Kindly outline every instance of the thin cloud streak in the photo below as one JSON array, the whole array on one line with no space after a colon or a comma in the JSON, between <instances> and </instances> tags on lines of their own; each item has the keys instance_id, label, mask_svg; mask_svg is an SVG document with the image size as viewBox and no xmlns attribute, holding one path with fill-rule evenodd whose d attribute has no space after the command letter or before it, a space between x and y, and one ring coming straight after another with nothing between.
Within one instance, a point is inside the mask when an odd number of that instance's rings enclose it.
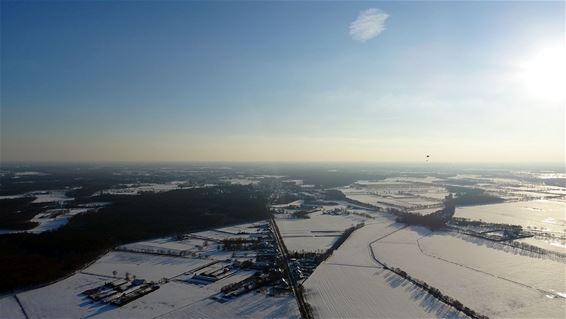
<instances>
[{"instance_id":1,"label":"thin cloud streak","mask_svg":"<svg viewBox=\"0 0 566 319\"><path fill-rule=\"evenodd\" d=\"M375 8L371 8L360 12L356 20L354 20L350 25L350 30L349 34L355 41L365 42L381 34L385 29L385 23L389 16L390 15L380 9Z\"/></svg>"}]
</instances>

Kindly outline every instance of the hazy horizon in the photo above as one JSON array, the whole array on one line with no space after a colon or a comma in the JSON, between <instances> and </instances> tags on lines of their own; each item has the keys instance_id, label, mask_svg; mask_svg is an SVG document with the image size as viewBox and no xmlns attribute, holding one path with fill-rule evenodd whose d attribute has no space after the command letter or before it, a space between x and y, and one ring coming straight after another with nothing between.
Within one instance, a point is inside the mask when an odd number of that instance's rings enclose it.
<instances>
[{"instance_id":1,"label":"hazy horizon","mask_svg":"<svg viewBox=\"0 0 566 319\"><path fill-rule=\"evenodd\" d=\"M240 161L113 161L88 161L2 161L0 169L6 169L31 170L49 168L62 168L77 167L100 168L130 167L135 168L187 168L192 167L231 168L247 168L284 169L303 169L310 168L322 171L336 172L362 169L373 170L415 170L433 173L440 173L444 171L458 170L477 171L502 171L525 170L556 172L565 173L566 169L563 163L555 162L433 162L429 161L413 162L388 162L366 161Z\"/></svg>"},{"instance_id":2,"label":"hazy horizon","mask_svg":"<svg viewBox=\"0 0 566 319\"><path fill-rule=\"evenodd\" d=\"M0 162L299 162L424 163L428 154L435 164L493 163L565 165L565 60L564 2L407 2L245 3L155 2L2 2L1 7L1 55Z\"/></svg>"}]
</instances>

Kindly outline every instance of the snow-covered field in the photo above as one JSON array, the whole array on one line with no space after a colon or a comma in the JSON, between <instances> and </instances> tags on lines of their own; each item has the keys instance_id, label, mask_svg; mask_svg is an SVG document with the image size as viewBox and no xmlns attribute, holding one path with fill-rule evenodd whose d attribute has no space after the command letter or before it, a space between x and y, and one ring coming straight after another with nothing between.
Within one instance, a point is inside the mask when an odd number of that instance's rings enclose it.
<instances>
[{"instance_id":1,"label":"snow-covered field","mask_svg":"<svg viewBox=\"0 0 566 319\"><path fill-rule=\"evenodd\" d=\"M309 237L316 235L317 232L325 232L332 231L341 233L346 229L366 220L366 218L355 215L332 215L322 214L322 211L318 211L308 215L311 218L303 219L298 218L296 219L277 219L277 224L283 237L295 235L301 235Z\"/></svg>"},{"instance_id":2,"label":"snow-covered field","mask_svg":"<svg viewBox=\"0 0 566 319\"><path fill-rule=\"evenodd\" d=\"M219 287L249 275L248 271L241 276L234 276L220 281L211 285L201 287L192 284L175 281L171 281L161 285L159 289L121 307L93 302L81 293L85 290L99 286L110 280L109 278L82 273L78 273L66 279L51 285L41 288L17 294L29 319L44 318L154 318L158 317L175 318L300 318L296 302L293 296L288 295L269 297L264 292L260 294L253 292L248 293L225 303L220 303L209 298L218 293ZM0 318L18 319L25 317L14 296L7 296L0 300Z\"/></svg>"},{"instance_id":3,"label":"snow-covered field","mask_svg":"<svg viewBox=\"0 0 566 319\"><path fill-rule=\"evenodd\" d=\"M111 277L113 276L113 271L116 271L120 277L124 277L126 272L139 278L153 281L157 281L163 278L171 278L211 262L211 260L157 255L118 251L114 251L105 255L94 264L81 272L92 274Z\"/></svg>"},{"instance_id":4,"label":"snow-covered field","mask_svg":"<svg viewBox=\"0 0 566 319\"><path fill-rule=\"evenodd\" d=\"M419 227L410 227L399 231L372 244L373 252L378 259L391 267L399 267L413 277L424 281L479 313L492 317L562 318L566 309L565 299L560 296L565 290L564 283L564 264L554 261L513 254L500 249L489 248L487 242L474 239L469 241L446 233L431 234L429 230Z\"/></svg>"},{"instance_id":5,"label":"snow-covered field","mask_svg":"<svg viewBox=\"0 0 566 319\"><path fill-rule=\"evenodd\" d=\"M427 178L403 177L397 178L390 178L380 181L371 182L365 181L359 181L349 186L340 189L346 196L347 198L385 209L391 207L401 209L413 210L427 208L440 205L445 197L449 194L444 187L433 184L437 179L433 177Z\"/></svg>"},{"instance_id":6,"label":"snow-covered field","mask_svg":"<svg viewBox=\"0 0 566 319\"><path fill-rule=\"evenodd\" d=\"M25 315L18 304L16 298L12 296L11 296L0 299L0 317L4 318L17 319L26 319Z\"/></svg>"},{"instance_id":7,"label":"snow-covered field","mask_svg":"<svg viewBox=\"0 0 566 319\"><path fill-rule=\"evenodd\" d=\"M346 229L356 225L367 220L366 218L356 215L335 215L323 214L320 210L308 215L311 218L303 219L299 218L295 219L289 218L282 218L276 219L279 229L286 246L289 251L322 252L326 251L330 247Z\"/></svg>"},{"instance_id":8,"label":"snow-covered field","mask_svg":"<svg viewBox=\"0 0 566 319\"><path fill-rule=\"evenodd\" d=\"M418 244L424 254L437 257L503 278L509 279L528 286L534 287L541 291L548 291L549 295L556 294L566 295L566 283L555 278L566 278L566 264L548 259L530 257L526 255L516 254L491 248L497 245L489 241L464 235L460 238L449 233L436 232L419 240Z\"/></svg>"},{"instance_id":9,"label":"snow-covered field","mask_svg":"<svg viewBox=\"0 0 566 319\"><path fill-rule=\"evenodd\" d=\"M532 180L536 178L541 178L541 174L536 174L525 172L515 172L516 176L528 177L527 180L520 178L495 178L491 176L471 175L457 175L449 178L442 183L457 185L473 185L473 187L478 187L484 190L488 193L495 195L506 200L521 201L538 199L563 198L566 194L566 188L557 186L547 185L541 182L533 182ZM560 174L549 174L551 175L560 176Z\"/></svg>"},{"instance_id":10,"label":"snow-covered field","mask_svg":"<svg viewBox=\"0 0 566 319\"><path fill-rule=\"evenodd\" d=\"M31 219L32 222L36 222L39 224L37 226L31 229L27 230L0 230L0 234L22 233L24 232L35 233L35 234L53 230L57 229L67 224L70 219L75 215L80 214L93 210L92 208L72 208L68 209L56 209L48 210L42 213L38 214Z\"/></svg>"},{"instance_id":11,"label":"snow-covered field","mask_svg":"<svg viewBox=\"0 0 566 319\"><path fill-rule=\"evenodd\" d=\"M386 270L364 266L346 266L324 263L318 267L305 284L307 300L311 307L316 318L452 318L457 317L457 311L447 306L410 282Z\"/></svg>"},{"instance_id":12,"label":"snow-covered field","mask_svg":"<svg viewBox=\"0 0 566 319\"><path fill-rule=\"evenodd\" d=\"M102 194L119 195L138 195L145 192L151 192L155 193L160 192L165 192L181 188L181 185L185 182L179 181L174 182L166 183L132 184L122 185L123 187L109 189L96 193L96 195Z\"/></svg>"},{"instance_id":13,"label":"snow-covered field","mask_svg":"<svg viewBox=\"0 0 566 319\"><path fill-rule=\"evenodd\" d=\"M70 208L72 209L54 210L49 210L43 213L40 213L30 220L39 223L39 225L32 229L28 230L28 232L35 233L40 233L42 232L56 229L68 223L69 219L75 215L87 212L91 209L87 208ZM60 215L57 211L61 211Z\"/></svg>"},{"instance_id":14,"label":"snow-covered field","mask_svg":"<svg viewBox=\"0 0 566 319\"><path fill-rule=\"evenodd\" d=\"M204 299L177 310L171 311L160 318L200 318L207 319L230 318L282 318L297 319L301 318L294 296L286 295L269 297L262 293L259 294L252 292L224 303L219 303L210 299Z\"/></svg>"},{"instance_id":15,"label":"snow-covered field","mask_svg":"<svg viewBox=\"0 0 566 319\"><path fill-rule=\"evenodd\" d=\"M193 313L198 313L197 317L211 318L258 317L286 317L287 313L292 317L298 318L298 309L293 297L266 297L265 293L258 295L252 292L225 303L221 303L208 299L216 294L223 285L248 277L253 273L248 271L219 281L211 285L202 287L178 281L171 281L160 285L159 289L121 307L93 302L81 293L85 290L99 286L112 279L87 273L78 273L66 279L51 285L41 288L16 294L30 319L39 318L151 318L162 316L170 318L189 317L193 318ZM10 296L0 300L0 318L25 318L14 297Z\"/></svg>"},{"instance_id":16,"label":"snow-covered field","mask_svg":"<svg viewBox=\"0 0 566 319\"><path fill-rule=\"evenodd\" d=\"M315 271L304 283L308 303L312 306L316 318L449 318L458 317L457 311L434 298L420 288L391 272L385 270L372 258L369 245L373 241L399 229L403 225L397 224L387 218L378 218L377 220L355 231L341 247L335 251L333 255L319 266Z\"/></svg>"},{"instance_id":17,"label":"snow-covered field","mask_svg":"<svg viewBox=\"0 0 566 319\"><path fill-rule=\"evenodd\" d=\"M59 202L74 200L73 199L73 198L66 196L66 190L59 190L55 191L47 191L35 192L31 193L32 195L36 197L36 199L32 202L35 203Z\"/></svg>"},{"instance_id":18,"label":"snow-covered field","mask_svg":"<svg viewBox=\"0 0 566 319\"><path fill-rule=\"evenodd\" d=\"M460 217L485 221L483 222L502 223L520 225L525 228L529 227L554 232L559 232L566 233L566 202L555 200L535 200L524 202L507 202L498 204L464 207L460 207L456 209L455 217Z\"/></svg>"},{"instance_id":19,"label":"snow-covered field","mask_svg":"<svg viewBox=\"0 0 566 319\"><path fill-rule=\"evenodd\" d=\"M59 202L70 201L74 199L66 196L67 190L51 190L49 191L36 191L23 194L13 195L8 195L0 196L0 200L5 199L13 199L27 197L36 197L32 203L40 203Z\"/></svg>"},{"instance_id":20,"label":"snow-covered field","mask_svg":"<svg viewBox=\"0 0 566 319\"><path fill-rule=\"evenodd\" d=\"M323 237L284 237L284 242L286 247L288 251L293 252L316 252L323 253L330 248L338 238L340 236L325 236Z\"/></svg>"},{"instance_id":21,"label":"snow-covered field","mask_svg":"<svg viewBox=\"0 0 566 319\"><path fill-rule=\"evenodd\" d=\"M216 229L216 231L218 231L230 233L235 235L237 234L248 233L246 234L258 233L258 228L257 230L256 226L263 223L253 223L251 224L246 224L230 226Z\"/></svg>"},{"instance_id":22,"label":"snow-covered field","mask_svg":"<svg viewBox=\"0 0 566 319\"><path fill-rule=\"evenodd\" d=\"M211 291L197 286L173 281L163 285L157 290L121 307L105 304L98 302L93 302L81 293L86 290L102 285L108 278L79 273L69 278L49 286L22 293L17 295L30 319L43 318L153 318L181 308L205 299L212 295ZM0 313L0 317L4 318L4 309Z\"/></svg>"},{"instance_id":23,"label":"snow-covered field","mask_svg":"<svg viewBox=\"0 0 566 319\"><path fill-rule=\"evenodd\" d=\"M246 259L250 259L255 252L238 251L236 252L217 250L217 245L211 245L202 258L192 258L123 251L112 251L102 257L93 264L69 277L53 284L40 288L5 296L0 301L0 318L26 318L23 308L28 319L45 318L207 318L300 318L298 307L294 297L286 292L269 297L265 286L222 303L211 298L219 293L223 286L243 280L255 274L255 270L238 270L208 285L200 286L184 281L191 276L184 273L191 272L206 266L212 269L222 260L230 259L238 254L247 255ZM131 276L148 281L161 281L158 289L120 307L91 300L81 292L102 285L107 282L115 280L115 272L117 277L123 278L127 273ZM176 242L169 237L124 245L134 247L153 247L164 251L178 249L193 249L206 241L201 239L184 239ZM236 231L246 229L251 233L256 233L258 229L250 228L260 223L229 226Z\"/></svg>"},{"instance_id":24,"label":"snow-covered field","mask_svg":"<svg viewBox=\"0 0 566 319\"><path fill-rule=\"evenodd\" d=\"M120 246L117 249L121 251L140 252L144 253L165 254L175 256L210 257L210 258L219 259L230 257L231 252L219 251L218 246L223 239L230 238L248 238L250 235L259 233L257 226L266 223L255 223L241 224L217 229L204 231L188 234L186 234L185 239L176 239L171 237L159 238L151 240L137 242Z\"/></svg>"}]
</instances>

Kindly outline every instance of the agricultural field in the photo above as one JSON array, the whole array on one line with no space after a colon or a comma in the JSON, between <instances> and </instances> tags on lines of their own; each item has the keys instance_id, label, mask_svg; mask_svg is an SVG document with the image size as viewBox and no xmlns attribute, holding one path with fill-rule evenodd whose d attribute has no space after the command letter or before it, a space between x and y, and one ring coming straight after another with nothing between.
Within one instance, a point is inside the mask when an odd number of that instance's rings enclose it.
<instances>
[{"instance_id":1,"label":"agricultural field","mask_svg":"<svg viewBox=\"0 0 566 319\"><path fill-rule=\"evenodd\" d=\"M0 200L3 199L11 199L27 197L35 197L32 203L43 203L60 202L71 201L74 199L71 197L67 197L66 192L70 190L57 190L39 191L35 191L22 194L14 195L4 195L0 196Z\"/></svg>"},{"instance_id":2,"label":"agricultural field","mask_svg":"<svg viewBox=\"0 0 566 319\"><path fill-rule=\"evenodd\" d=\"M59 209L49 209L34 216L30 221L32 222L36 222L37 226L27 230L18 230L0 229L0 234L7 234L27 232L37 234L47 231L55 230L63 226L68 223L71 218L76 215L96 210L96 208L63 208Z\"/></svg>"},{"instance_id":3,"label":"agricultural field","mask_svg":"<svg viewBox=\"0 0 566 319\"><path fill-rule=\"evenodd\" d=\"M323 262L303 284L306 291L307 302L312 306L315 318L374 318L378 317L389 318L456 318L461 316L456 310L439 301L417 286L401 277L381 267L372 257L369 247L370 243L383 236L399 230L404 226L386 218L379 218L357 230L336 250L330 258Z\"/></svg>"},{"instance_id":4,"label":"agricultural field","mask_svg":"<svg viewBox=\"0 0 566 319\"><path fill-rule=\"evenodd\" d=\"M200 318L231 318L235 317L248 318L301 318L294 296L285 289L276 290L269 286L259 286L243 293L217 299L224 287L245 282L258 276L258 269L237 267L238 261L254 260L256 252L242 250L224 251L217 242L219 234L230 235L229 230L237 234L229 238L245 238L245 236L265 236L267 223L262 221L254 223L237 225L182 236L162 238L125 245L104 255L93 264L58 282L39 288L4 296L0 300L0 318L7 318L131 318L154 318L158 317L173 318L183 317ZM87 291L98 291L112 282L121 282L132 291L136 288L135 281L157 285L157 289L119 306L107 301L92 299ZM104 288L101 293L112 298L127 290L103 290L108 288ZM195 250L200 252L198 258L190 257ZM247 231L248 235L242 234Z\"/></svg>"},{"instance_id":5,"label":"agricultural field","mask_svg":"<svg viewBox=\"0 0 566 319\"><path fill-rule=\"evenodd\" d=\"M545 179L536 174L523 172L515 172L510 176L505 178L488 175L464 175L460 174L450 177L440 183L448 185L472 186L470 187L480 188L488 193L499 197L507 201L522 201L540 199L563 199L566 194L566 189L563 187L545 184Z\"/></svg>"},{"instance_id":6,"label":"agricultural field","mask_svg":"<svg viewBox=\"0 0 566 319\"><path fill-rule=\"evenodd\" d=\"M229 318L279 318L300 319L301 317L294 297L289 295L267 296L263 293L249 293L236 299L221 304L208 298L206 298L177 310L174 310L160 317L169 319L178 318L198 318L206 319Z\"/></svg>"},{"instance_id":7,"label":"agricultural field","mask_svg":"<svg viewBox=\"0 0 566 319\"><path fill-rule=\"evenodd\" d=\"M286 247L290 252L312 252L323 253L332 247L332 246L336 241L338 239L339 235L332 236L328 235L323 236L313 236L309 237L303 236L299 236L295 237L291 236L283 237Z\"/></svg>"},{"instance_id":8,"label":"agricultural field","mask_svg":"<svg viewBox=\"0 0 566 319\"><path fill-rule=\"evenodd\" d=\"M455 217L460 217L475 220L481 220L485 222L519 225L525 228L535 229L541 231L562 233L566 233L566 202L557 200L535 200L531 201L511 202L479 206L461 207L456 209Z\"/></svg>"},{"instance_id":9,"label":"agricultural field","mask_svg":"<svg viewBox=\"0 0 566 319\"><path fill-rule=\"evenodd\" d=\"M434 184L438 180L433 177L419 178L399 177L397 178L389 178L379 181L359 181L349 186L339 189L345 194L347 198L375 206L383 210L389 208L393 208L411 211L420 211L421 214L426 214L435 211L441 207L443 199L449 194L444 187Z\"/></svg>"},{"instance_id":10,"label":"agricultural field","mask_svg":"<svg viewBox=\"0 0 566 319\"><path fill-rule=\"evenodd\" d=\"M492 247L493 242L475 238L468 240L446 233L434 233L422 227L409 227L381 239L370 246L377 258L391 267L399 267L411 276L439 289L445 294L458 300L475 311L490 317L521 317L554 318L563 316L566 305L564 301L564 280L556 278L564 278L564 263L543 258L535 258Z\"/></svg>"},{"instance_id":11,"label":"agricultural field","mask_svg":"<svg viewBox=\"0 0 566 319\"><path fill-rule=\"evenodd\" d=\"M173 281L162 285L159 289L122 307L91 301L85 296L81 294L85 290L99 286L107 282L109 278L80 273L52 285L23 293L18 294L17 296L30 319L39 318L88 318L92 317L101 318L153 318L209 297L214 292L192 285Z\"/></svg>"},{"instance_id":12,"label":"agricultural field","mask_svg":"<svg viewBox=\"0 0 566 319\"><path fill-rule=\"evenodd\" d=\"M351 214L338 215L324 214L324 209L336 209L336 206L323 207L312 213L308 214L308 218L291 218L287 216L279 216L276 221L286 246L289 251L322 252L326 251L342 234L347 229L367 220L367 218L360 216Z\"/></svg>"},{"instance_id":13,"label":"agricultural field","mask_svg":"<svg viewBox=\"0 0 566 319\"><path fill-rule=\"evenodd\" d=\"M35 216L35 217L30 220L33 222L38 222L39 225L31 229L27 232L40 233L46 231L53 230L63 226L74 216L78 214L85 213L92 210L88 208L72 208L68 209L58 209L48 210Z\"/></svg>"},{"instance_id":14,"label":"agricultural field","mask_svg":"<svg viewBox=\"0 0 566 319\"><path fill-rule=\"evenodd\" d=\"M313 309L314 317L319 318L459 318L457 311L441 302L410 282L384 269L367 266L339 265L324 263L318 267L305 284L307 291L307 300Z\"/></svg>"},{"instance_id":15,"label":"agricultural field","mask_svg":"<svg viewBox=\"0 0 566 319\"><path fill-rule=\"evenodd\" d=\"M171 278L211 262L209 260L178 257L140 253L118 251L114 251L105 255L91 266L81 272L90 274L109 277L113 277L114 270L121 278L127 273L134 276L151 281L158 281L164 278Z\"/></svg>"}]
</instances>

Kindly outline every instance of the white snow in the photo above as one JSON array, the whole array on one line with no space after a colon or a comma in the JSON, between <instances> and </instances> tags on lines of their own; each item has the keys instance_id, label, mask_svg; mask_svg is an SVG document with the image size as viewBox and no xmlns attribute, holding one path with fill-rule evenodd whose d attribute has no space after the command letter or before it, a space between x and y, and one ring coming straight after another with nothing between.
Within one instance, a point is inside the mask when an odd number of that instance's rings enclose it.
<instances>
[{"instance_id":1,"label":"white snow","mask_svg":"<svg viewBox=\"0 0 566 319\"><path fill-rule=\"evenodd\" d=\"M56 209L48 210L33 217L30 221L39 223L36 227L28 230L21 230L1 229L0 234L5 234L22 233L27 232L36 234L57 229L65 225L73 216L90 211L93 209L85 208L72 208L70 209Z\"/></svg>"},{"instance_id":2,"label":"white snow","mask_svg":"<svg viewBox=\"0 0 566 319\"><path fill-rule=\"evenodd\" d=\"M318 252L322 253L329 249L339 237L337 236L330 236L316 237L312 236L310 237L284 237L284 242L286 247L288 251L303 252Z\"/></svg>"},{"instance_id":3,"label":"white snow","mask_svg":"<svg viewBox=\"0 0 566 319\"><path fill-rule=\"evenodd\" d=\"M57 202L70 201L74 199L66 196L66 191L64 190L55 190L53 191L39 191L30 193L29 195L35 196L37 198L31 203L38 203Z\"/></svg>"},{"instance_id":4,"label":"white snow","mask_svg":"<svg viewBox=\"0 0 566 319\"><path fill-rule=\"evenodd\" d=\"M472 309L490 317L563 317L565 305L563 298L547 298L548 294L553 295L547 289L557 288L564 283L564 265L556 262L517 255L474 242L470 242L444 233L431 235L430 231L420 227L409 227L392 234L373 244L372 248L377 258L391 267L399 267L413 277L424 281L451 297L455 298ZM422 252L418 247L422 243Z\"/></svg>"},{"instance_id":5,"label":"white snow","mask_svg":"<svg viewBox=\"0 0 566 319\"><path fill-rule=\"evenodd\" d=\"M210 299L206 299L179 310L167 314L162 318L204 318L208 319L229 318L280 318L299 319L300 315L295 298L289 295L269 297L262 293L251 292L224 303L219 303Z\"/></svg>"},{"instance_id":6,"label":"white snow","mask_svg":"<svg viewBox=\"0 0 566 319\"><path fill-rule=\"evenodd\" d=\"M95 305L90 304L89 300L85 296L79 295L85 290L96 287L103 284L108 278L83 274L78 273L68 278L48 286L17 294L17 295L30 319L41 318L79 318L89 314L93 314L100 310L103 306L99 304Z\"/></svg>"},{"instance_id":7,"label":"white snow","mask_svg":"<svg viewBox=\"0 0 566 319\"><path fill-rule=\"evenodd\" d=\"M480 219L485 222L502 223L520 225L526 228L528 227L555 232L566 233L566 202L554 200L535 200L524 202L508 202L497 204L477 206L463 207L456 209L455 217L460 217L478 220Z\"/></svg>"},{"instance_id":8,"label":"white snow","mask_svg":"<svg viewBox=\"0 0 566 319\"><path fill-rule=\"evenodd\" d=\"M413 284L389 271L378 268L369 268L365 266L347 266L324 263L318 267L305 284L307 300L312 307L315 317L320 318L439 318L456 317L458 313L452 308L447 306Z\"/></svg>"},{"instance_id":9,"label":"white snow","mask_svg":"<svg viewBox=\"0 0 566 319\"><path fill-rule=\"evenodd\" d=\"M10 296L0 299L0 318L13 319L26 319L25 314L23 313L14 296Z\"/></svg>"},{"instance_id":10,"label":"white snow","mask_svg":"<svg viewBox=\"0 0 566 319\"><path fill-rule=\"evenodd\" d=\"M345 230L367 220L366 218L352 214L348 215L333 215L323 214L321 209L319 211L309 214L309 218L304 219L300 218L293 219L285 218L276 219L277 224L286 246L289 251L306 251L313 252L318 251L323 252L332 246L332 245Z\"/></svg>"},{"instance_id":11,"label":"white snow","mask_svg":"<svg viewBox=\"0 0 566 319\"><path fill-rule=\"evenodd\" d=\"M33 233L39 233L47 231L54 230L63 226L68 223L69 219L74 216L78 214L84 213L89 211L91 209L85 208L73 208L69 209L48 210L35 216L31 221L40 223L39 225L27 231Z\"/></svg>"},{"instance_id":12,"label":"white snow","mask_svg":"<svg viewBox=\"0 0 566 319\"><path fill-rule=\"evenodd\" d=\"M113 277L113 271L117 271L119 277L124 277L126 272L136 276L138 278L153 281L157 281L163 278L171 278L211 262L211 260L168 256L155 255L129 252L115 251L105 255L94 264L82 271L84 273Z\"/></svg>"},{"instance_id":13,"label":"white snow","mask_svg":"<svg viewBox=\"0 0 566 319\"><path fill-rule=\"evenodd\" d=\"M312 307L317 318L427 318L436 317L440 318L457 317L457 312L452 308L439 301L418 287L393 273L385 270L373 259L369 248L369 244L380 237L397 230L403 225L397 224L387 218L378 218L376 222L369 224L355 231L332 256L320 265L304 284L306 291L307 301Z\"/></svg>"},{"instance_id":14,"label":"white snow","mask_svg":"<svg viewBox=\"0 0 566 319\"><path fill-rule=\"evenodd\" d=\"M269 298L265 287L247 293L223 303L211 299L225 285L240 281L253 275L256 270L239 270L213 283L201 287L184 281L198 268L228 258L249 259L255 257L255 252L239 251L235 254L230 251L218 251L214 243L202 251L206 258L191 258L124 251L113 251L106 254L90 266L67 278L44 287L23 292L0 299L0 318L25 318L15 298L17 296L30 319L43 318L152 318L160 317L175 318L181 317L202 318L300 318L297 304L294 297L286 292ZM115 280L114 270L121 279L128 273L132 276L149 281L160 281L159 289L120 307L93 301L81 293L86 290L101 286L106 282ZM193 239L174 241L169 237L129 244L123 247L138 248L151 248L160 251L191 249L203 244L205 240ZM229 226L234 230L246 229L253 233L258 230L248 227L260 225L258 223ZM167 281L160 280L167 277Z\"/></svg>"}]
</instances>

